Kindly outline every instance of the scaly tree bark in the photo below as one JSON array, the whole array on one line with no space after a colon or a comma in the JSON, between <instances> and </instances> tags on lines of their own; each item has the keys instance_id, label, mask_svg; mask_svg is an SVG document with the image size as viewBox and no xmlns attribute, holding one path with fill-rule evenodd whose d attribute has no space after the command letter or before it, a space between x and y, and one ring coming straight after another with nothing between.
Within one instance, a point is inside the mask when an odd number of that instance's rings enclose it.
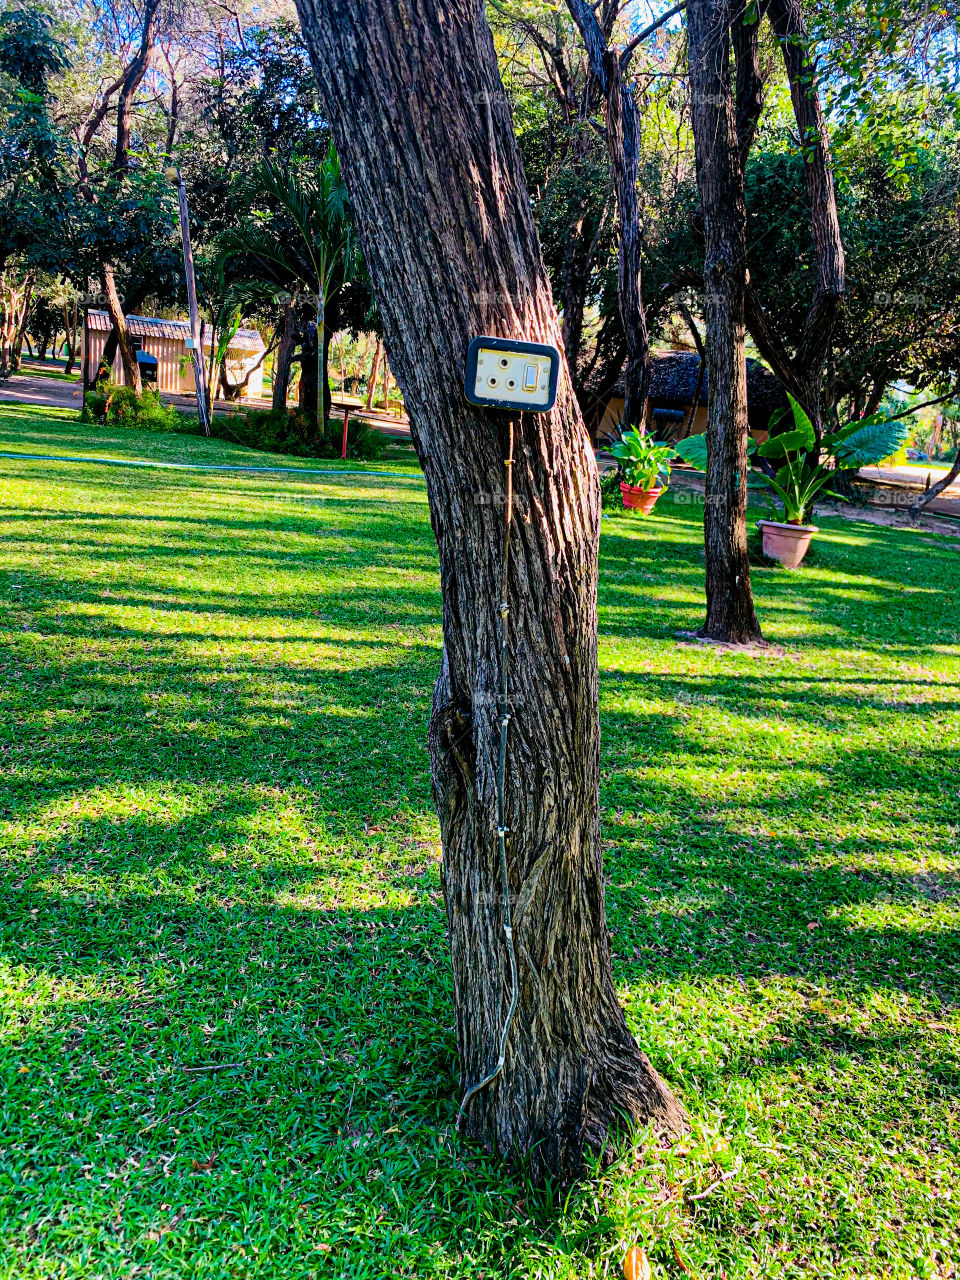
<instances>
[{"instance_id":1,"label":"scaly tree bark","mask_svg":"<svg viewBox=\"0 0 960 1280\"><path fill-rule=\"evenodd\" d=\"M429 734L434 791L441 825L462 1091L480 1081L495 1063L510 995L497 839L499 602L504 543L504 462L510 417L471 406L462 394L464 360L469 337L488 332L560 345L560 333L531 218L530 203L481 0L298 0L298 10L346 176L391 362L411 414L413 439L423 466L440 557L444 644ZM514 940L519 963L519 1008L507 1043L504 1070L465 1110L465 1130L506 1157L527 1154L535 1175L574 1178L625 1118L676 1133L684 1123L681 1109L632 1037L615 996L606 928L598 817L599 744L596 598L599 489L593 458L565 367L553 412L513 418L519 521L509 576L511 706L506 773L506 822Z\"/></svg>"},{"instance_id":2,"label":"scaly tree bark","mask_svg":"<svg viewBox=\"0 0 960 1280\"><path fill-rule=\"evenodd\" d=\"M745 349L746 214L738 132L730 66L731 7L726 0L689 0L687 8L690 88L697 178L703 212L705 251L703 290L709 377L707 430L708 460L704 516L707 610L702 636L735 644L762 640L752 598L746 531L747 436L748 432Z\"/></svg>"}]
</instances>

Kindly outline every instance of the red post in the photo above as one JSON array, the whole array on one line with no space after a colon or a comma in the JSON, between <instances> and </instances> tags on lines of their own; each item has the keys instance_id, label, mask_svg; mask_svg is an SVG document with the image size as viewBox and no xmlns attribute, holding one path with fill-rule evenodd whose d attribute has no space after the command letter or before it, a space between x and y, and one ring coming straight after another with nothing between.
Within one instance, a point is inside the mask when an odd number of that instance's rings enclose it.
<instances>
[{"instance_id":1,"label":"red post","mask_svg":"<svg viewBox=\"0 0 960 1280\"><path fill-rule=\"evenodd\" d=\"M349 408L345 408L344 411L343 430L342 449L342 457L345 461L347 455L348 419L349 415Z\"/></svg>"}]
</instances>

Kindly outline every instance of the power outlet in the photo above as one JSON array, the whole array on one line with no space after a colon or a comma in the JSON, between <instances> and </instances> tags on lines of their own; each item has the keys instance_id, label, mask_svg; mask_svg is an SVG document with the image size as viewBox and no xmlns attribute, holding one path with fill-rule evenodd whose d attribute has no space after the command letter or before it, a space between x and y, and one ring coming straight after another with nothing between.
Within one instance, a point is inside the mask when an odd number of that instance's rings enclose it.
<instances>
[{"instance_id":1,"label":"power outlet","mask_svg":"<svg viewBox=\"0 0 960 1280\"><path fill-rule=\"evenodd\" d=\"M551 346L496 338L484 335L473 339L469 345L465 378L465 393L468 400L479 405L537 412L547 412L555 402L560 357L557 349Z\"/></svg>"}]
</instances>

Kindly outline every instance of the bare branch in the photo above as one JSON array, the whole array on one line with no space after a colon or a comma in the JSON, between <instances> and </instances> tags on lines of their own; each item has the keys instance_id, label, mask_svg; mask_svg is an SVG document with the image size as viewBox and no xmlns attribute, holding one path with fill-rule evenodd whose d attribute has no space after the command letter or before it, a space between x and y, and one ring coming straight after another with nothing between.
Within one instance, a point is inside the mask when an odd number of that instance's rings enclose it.
<instances>
[{"instance_id":1,"label":"bare branch","mask_svg":"<svg viewBox=\"0 0 960 1280\"><path fill-rule=\"evenodd\" d=\"M670 19L686 9L686 0L681 0L681 2L675 5L638 34L625 46L620 55L620 67L625 70L635 49L652 34Z\"/></svg>"}]
</instances>

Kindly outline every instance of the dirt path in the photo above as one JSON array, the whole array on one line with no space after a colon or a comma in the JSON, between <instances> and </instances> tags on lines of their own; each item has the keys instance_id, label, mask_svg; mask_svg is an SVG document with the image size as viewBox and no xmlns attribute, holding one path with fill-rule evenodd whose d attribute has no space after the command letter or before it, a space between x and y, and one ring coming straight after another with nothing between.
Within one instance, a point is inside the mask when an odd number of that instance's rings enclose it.
<instances>
[{"instance_id":1,"label":"dirt path","mask_svg":"<svg viewBox=\"0 0 960 1280\"><path fill-rule=\"evenodd\" d=\"M37 375L27 371L12 375L0 388L0 403L24 403L48 407L81 409L82 392L79 381L70 382L48 376Z\"/></svg>"}]
</instances>

